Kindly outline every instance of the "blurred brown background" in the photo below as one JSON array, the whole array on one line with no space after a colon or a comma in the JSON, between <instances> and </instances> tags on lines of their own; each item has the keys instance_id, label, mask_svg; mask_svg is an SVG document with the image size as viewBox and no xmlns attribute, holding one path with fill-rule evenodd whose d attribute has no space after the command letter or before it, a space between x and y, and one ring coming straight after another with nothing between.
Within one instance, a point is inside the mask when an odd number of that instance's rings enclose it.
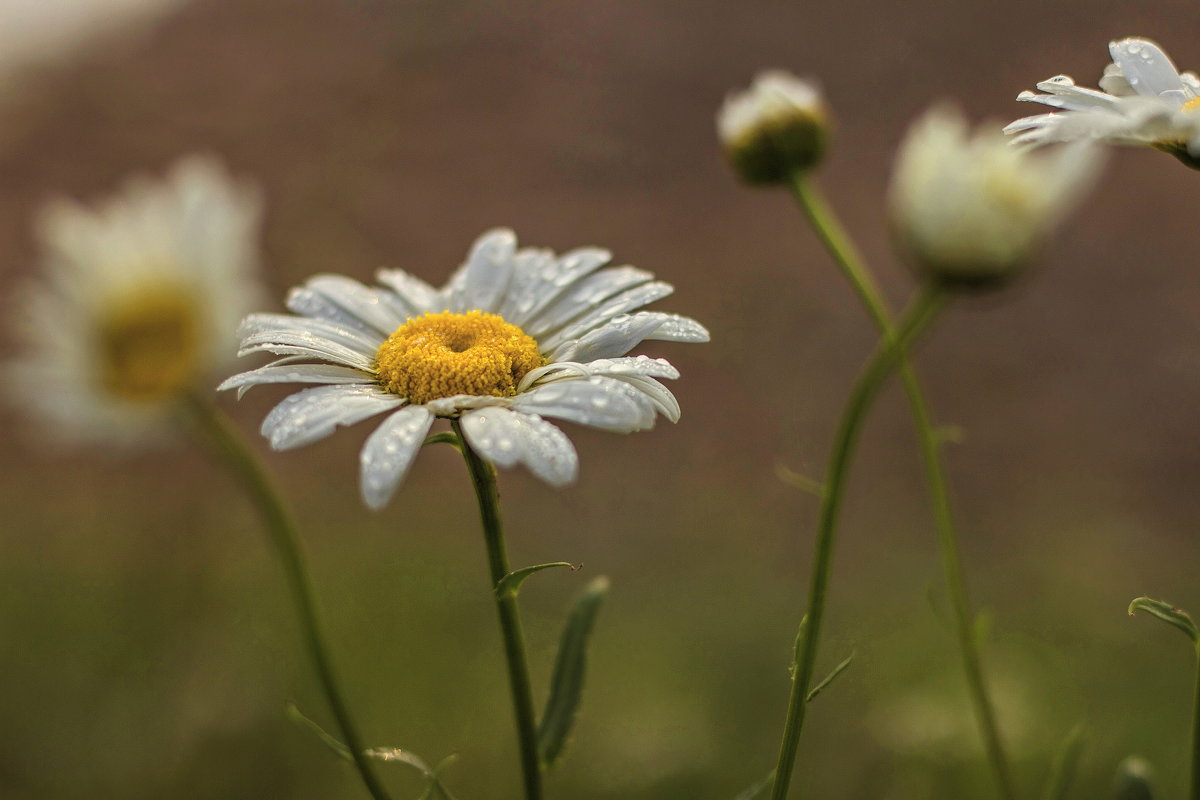
<instances>
[{"instance_id":1,"label":"blurred brown background","mask_svg":"<svg viewBox=\"0 0 1200 800\"><path fill-rule=\"evenodd\" d=\"M1183 68L1200 66L1196 4L1182 0L1124 3L952 0L724 3L659 0L567 2L196 0L144 18L135 33L53 43L7 71L0 115L0 284L5 296L37 267L29 223L37 204L54 195L101 197L132 170L158 171L187 151L213 151L267 192L265 244L274 296L318 270L364 279L386 264L441 284L485 227L511 225L525 243L561 248L598 243L678 287L661 308L694 316L712 329L711 345L645 345L681 368L682 422L629 438L570 428L583 465L579 484L557 493L519 471L501 477L514 562L569 559L585 569L541 574L522 594L540 699L566 604L592 575L609 574L614 586L596 630L588 693L570 753L547 783L552 798L731 798L773 766L788 684L786 667L805 592L817 502L775 478L776 460L819 477L842 399L873 343L872 328L785 194L740 188L715 145L713 116L725 93L773 65L819 78L837 115L836 145L821 177L896 301L912 288L888 247L882 203L893 151L908 122L936 98L955 98L974 116L1007 120L1032 112L1014 94L1060 71L1095 86L1110 38L1138 34L1157 39ZM1150 593L1199 612L1200 296L1195 218L1200 176L1152 151L1118 151L1097 191L1026 282L998 297L961 302L931 334L919 357L936 415L964 432L947 452L974 602L993 617L986 660L1023 794L1037 797L1057 746L1077 721L1088 727L1078 798L1105 797L1117 761L1134 751L1151 757L1167 798L1183 794L1193 662L1178 633L1123 613L1130 598ZM353 773L284 717L288 699L330 724L299 644L278 571L240 494L202 455L188 449L120 461L93 451L45 454L19 417L4 411L0 444L0 798L361 798ZM447 781L462 800L517 797L514 739L478 524L463 468L450 449L428 449L386 513L369 514L357 498L356 454L370 423L303 450L267 458L297 506L352 704L371 743L409 748L430 760L461 754ZM966 703L905 403L894 388L883 397L863 442L840 539L822 673L854 649L857 661L813 707L802 744L798 784L812 798L993 798ZM223 402L251 435L282 388ZM387 775L398 799L420 794L420 782L398 766Z\"/></svg>"}]
</instances>

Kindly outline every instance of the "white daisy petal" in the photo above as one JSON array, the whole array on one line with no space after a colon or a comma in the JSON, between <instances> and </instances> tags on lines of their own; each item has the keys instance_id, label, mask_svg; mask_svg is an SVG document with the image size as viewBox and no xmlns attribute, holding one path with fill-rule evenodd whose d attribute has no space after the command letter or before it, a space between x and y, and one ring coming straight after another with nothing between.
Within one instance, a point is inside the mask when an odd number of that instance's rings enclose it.
<instances>
[{"instance_id":1,"label":"white daisy petal","mask_svg":"<svg viewBox=\"0 0 1200 800\"><path fill-rule=\"evenodd\" d=\"M604 270L576 282L556 300L530 318L529 322L524 326L531 335L540 339L621 292L647 283L653 279L653 273L630 266L623 266Z\"/></svg>"},{"instance_id":2,"label":"white daisy petal","mask_svg":"<svg viewBox=\"0 0 1200 800\"><path fill-rule=\"evenodd\" d=\"M621 433L627 433L653 427L655 413L654 406L646 396L627 384L611 378L595 376L584 379L558 381L541 386L513 398L511 408L537 415L564 419L588 426Z\"/></svg>"},{"instance_id":3,"label":"white daisy petal","mask_svg":"<svg viewBox=\"0 0 1200 800\"><path fill-rule=\"evenodd\" d=\"M1118 66L1129 85L1139 94L1145 96L1159 96L1169 92L1181 92L1184 88L1177 69L1163 50L1155 43L1145 39L1134 38L1110 42L1109 50L1114 64Z\"/></svg>"},{"instance_id":4,"label":"white daisy petal","mask_svg":"<svg viewBox=\"0 0 1200 800\"><path fill-rule=\"evenodd\" d=\"M305 389L284 399L264 419L261 431L275 450L287 450L314 442L329 435L339 426L348 426L405 403L404 399L374 386L352 385L333 385Z\"/></svg>"},{"instance_id":5,"label":"white daisy petal","mask_svg":"<svg viewBox=\"0 0 1200 800\"><path fill-rule=\"evenodd\" d=\"M654 405L657 411L673 423L677 423L681 415L681 410L678 401L669 389L653 378L649 377L630 375L616 377L620 381L627 383L647 396Z\"/></svg>"},{"instance_id":6,"label":"white daisy petal","mask_svg":"<svg viewBox=\"0 0 1200 800\"><path fill-rule=\"evenodd\" d=\"M507 319L524 328L540 315L565 292L611 260L611 252L598 248L580 248L555 259L552 252L543 251L550 256L548 260L539 252L529 257L528 281L523 280L521 287L513 286L511 292L512 300L508 307L513 309L512 317L500 312Z\"/></svg>"},{"instance_id":7,"label":"white daisy petal","mask_svg":"<svg viewBox=\"0 0 1200 800\"><path fill-rule=\"evenodd\" d=\"M239 400L249 388L258 385L277 383L352 384L374 383L373 377L359 370L343 366L326 364L302 364L282 365L275 364L237 374L223 381L216 389L220 391L237 388Z\"/></svg>"},{"instance_id":8,"label":"white daisy petal","mask_svg":"<svg viewBox=\"0 0 1200 800\"><path fill-rule=\"evenodd\" d=\"M466 262L460 307L453 309L458 311L475 310L490 311L498 305L508 285L513 269L513 261L516 250L516 235L509 229L498 229L486 233L477 240Z\"/></svg>"},{"instance_id":9,"label":"white daisy petal","mask_svg":"<svg viewBox=\"0 0 1200 800\"><path fill-rule=\"evenodd\" d=\"M497 407L470 411L463 415L461 425L468 442L477 453L500 467L507 468L523 463L539 478L555 486L567 485L577 476L578 462L575 450L564 433L552 424L535 415L520 413Z\"/></svg>"},{"instance_id":10,"label":"white daisy petal","mask_svg":"<svg viewBox=\"0 0 1200 800\"><path fill-rule=\"evenodd\" d=\"M578 339L563 342L547 356L552 361L570 361L589 362L597 359L623 356L663 324L666 314L659 312L641 312L631 315L622 315L589 332Z\"/></svg>"},{"instance_id":11,"label":"white daisy petal","mask_svg":"<svg viewBox=\"0 0 1200 800\"><path fill-rule=\"evenodd\" d=\"M288 308L297 313L325 319L344 325L348 318L352 326L359 328L365 326L376 334L386 337L402 324L408 314L404 304L391 292L369 288L345 276L325 274L311 277L304 286L292 290L288 298Z\"/></svg>"},{"instance_id":12,"label":"white daisy petal","mask_svg":"<svg viewBox=\"0 0 1200 800\"><path fill-rule=\"evenodd\" d=\"M704 326L695 320L678 314L667 313L662 315L664 318L661 325L645 338L649 340L667 341L689 343L702 343L710 341L710 334Z\"/></svg>"},{"instance_id":13,"label":"white daisy petal","mask_svg":"<svg viewBox=\"0 0 1200 800\"><path fill-rule=\"evenodd\" d=\"M608 359L599 359L586 364L577 362L555 362L531 371L524 377L518 387L518 391L524 391L542 383L560 379L598 375L622 378L626 376L647 376L659 378L678 379L679 371L664 359L640 356Z\"/></svg>"},{"instance_id":14,"label":"white daisy petal","mask_svg":"<svg viewBox=\"0 0 1200 800\"><path fill-rule=\"evenodd\" d=\"M436 312L444 310L441 293L420 279L401 270L390 270L384 269L377 271L376 276L379 281L394 292L399 300L406 306L409 316L418 316L428 312Z\"/></svg>"},{"instance_id":15,"label":"white daisy petal","mask_svg":"<svg viewBox=\"0 0 1200 800\"><path fill-rule=\"evenodd\" d=\"M239 328L239 333L243 337L242 346L247 347L272 342L287 344L307 343L318 339L353 351L365 356L373 356L385 337L375 334L370 334L359 328L352 328L321 319L308 319L279 314L258 313L247 316Z\"/></svg>"},{"instance_id":16,"label":"white daisy petal","mask_svg":"<svg viewBox=\"0 0 1200 800\"><path fill-rule=\"evenodd\" d=\"M406 474L422 445L435 417L424 407L411 405L402 408L388 416L380 426L369 436L360 453L360 465L361 487L364 501L370 509L379 510L385 507Z\"/></svg>"},{"instance_id":17,"label":"white daisy petal","mask_svg":"<svg viewBox=\"0 0 1200 800\"><path fill-rule=\"evenodd\" d=\"M674 289L669 283L655 281L623 292L606 301L599 307L585 314L560 331L540 339L543 347L553 349L562 341L578 338L613 318L630 312L673 293Z\"/></svg>"}]
</instances>

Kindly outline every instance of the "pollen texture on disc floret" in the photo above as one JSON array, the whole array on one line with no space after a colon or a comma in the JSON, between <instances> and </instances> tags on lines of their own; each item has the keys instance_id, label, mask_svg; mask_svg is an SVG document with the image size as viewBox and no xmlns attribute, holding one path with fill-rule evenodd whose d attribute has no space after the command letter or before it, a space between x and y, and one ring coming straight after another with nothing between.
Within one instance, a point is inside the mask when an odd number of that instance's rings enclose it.
<instances>
[{"instance_id":1,"label":"pollen texture on disc floret","mask_svg":"<svg viewBox=\"0 0 1200 800\"><path fill-rule=\"evenodd\" d=\"M406 398L412 404L422 404L438 398L463 395L513 396L522 377L529 371L545 364L536 341L518 327L507 322L500 316L479 311L470 311L465 313L431 313L407 320L380 346L376 356L376 369L380 384L389 391Z\"/></svg>"}]
</instances>

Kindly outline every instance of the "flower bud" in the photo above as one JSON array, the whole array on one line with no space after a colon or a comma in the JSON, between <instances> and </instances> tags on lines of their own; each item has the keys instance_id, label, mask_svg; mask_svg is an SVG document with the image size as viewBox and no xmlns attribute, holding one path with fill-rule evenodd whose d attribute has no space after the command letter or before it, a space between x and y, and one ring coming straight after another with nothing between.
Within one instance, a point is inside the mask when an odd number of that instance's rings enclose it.
<instances>
[{"instance_id":1,"label":"flower bud","mask_svg":"<svg viewBox=\"0 0 1200 800\"><path fill-rule=\"evenodd\" d=\"M752 185L786 184L794 173L809 169L818 163L824 153L829 124L823 98L815 84L781 71L768 71L758 75L750 89L728 95L717 117L719 137L728 158L741 179Z\"/></svg>"},{"instance_id":2,"label":"flower bud","mask_svg":"<svg viewBox=\"0 0 1200 800\"><path fill-rule=\"evenodd\" d=\"M983 126L971 138L964 117L953 107L934 107L912 126L899 150L890 190L890 216L899 244L921 277L958 289L985 289L1001 285L1019 273L1032 258L1039 245L1093 183L1101 161L1097 149L1086 143L1073 144L1056 150L1033 153L1011 145L998 126Z\"/></svg>"}]
</instances>

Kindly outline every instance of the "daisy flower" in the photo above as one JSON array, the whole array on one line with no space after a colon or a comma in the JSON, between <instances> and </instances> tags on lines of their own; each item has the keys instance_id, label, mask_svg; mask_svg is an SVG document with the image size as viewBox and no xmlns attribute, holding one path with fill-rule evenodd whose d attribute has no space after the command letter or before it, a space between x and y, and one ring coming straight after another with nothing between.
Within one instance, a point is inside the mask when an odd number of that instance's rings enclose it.
<instances>
[{"instance_id":1,"label":"daisy flower","mask_svg":"<svg viewBox=\"0 0 1200 800\"><path fill-rule=\"evenodd\" d=\"M6 368L8 390L60 440L134 444L163 437L175 423L179 402L228 364L236 322L257 303L260 293L257 281L260 208L257 192L233 181L219 164L206 157L193 156L178 162L161 181L143 175L129 180L117 194L90 208L68 200L52 201L37 218L36 232L43 254L44 277L28 287L15 311L27 352Z\"/></svg>"},{"instance_id":2,"label":"daisy flower","mask_svg":"<svg viewBox=\"0 0 1200 800\"><path fill-rule=\"evenodd\" d=\"M1019 93L1017 100L1045 104L1059 111L1017 119L1005 128L1006 133L1015 135L1015 143L1033 145L1089 139L1119 145L1149 146L1171 154L1193 168L1200 167L1200 80L1195 73L1178 71L1170 59L1158 45L1148 39L1129 38L1109 43L1112 64L1105 66L1099 90L1080 87L1067 75L1059 75L1036 84L1042 94L1026 91Z\"/></svg>"},{"instance_id":3,"label":"daisy flower","mask_svg":"<svg viewBox=\"0 0 1200 800\"><path fill-rule=\"evenodd\" d=\"M511 230L493 230L478 239L465 263L440 290L401 270L379 270L379 287L368 287L341 275L317 275L289 293L287 307L297 315L254 313L243 321L241 356L265 351L282 357L269 365L230 377L218 388L244 391L253 385L275 383L323 384L289 395L266 416L261 431L275 450L287 450L317 441L337 429L385 412L389 414L367 440L360 454L361 488L366 505L377 510L385 506L404 477L436 418L458 418L470 447L501 468L523 463L539 478L557 487L575 480L578 458L568 438L545 418L559 419L624 434L652 427L658 413L676 422L680 412L676 399L659 380L678 378L678 371L663 359L625 355L643 340L702 342L709 338L704 326L684 316L636 310L673 292L672 287L631 266L604 268L611 254L598 248L580 248L559 256L543 249L519 248Z\"/></svg>"},{"instance_id":4,"label":"daisy flower","mask_svg":"<svg viewBox=\"0 0 1200 800\"><path fill-rule=\"evenodd\" d=\"M920 272L946 285L961 288L982 288L1003 282L1027 263L1034 251L1094 182L1100 162L1095 148L1083 142L1052 152L1032 154L1011 146L998 126L983 125L973 134L960 112L949 106L936 106L913 124L899 150L889 192L891 222L898 240Z\"/></svg>"}]
</instances>

